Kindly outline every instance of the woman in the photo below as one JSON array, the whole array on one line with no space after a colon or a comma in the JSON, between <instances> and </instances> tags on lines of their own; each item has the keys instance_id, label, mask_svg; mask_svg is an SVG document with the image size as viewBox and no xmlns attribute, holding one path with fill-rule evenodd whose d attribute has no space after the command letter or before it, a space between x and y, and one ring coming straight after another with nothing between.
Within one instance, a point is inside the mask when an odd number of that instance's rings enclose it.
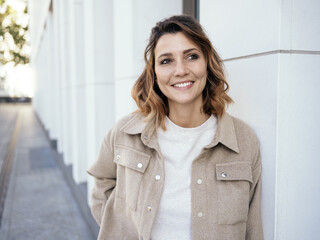
<instances>
[{"instance_id":1,"label":"woman","mask_svg":"<svg viewBox=\"0 0 320 240\"><path fill-rule=\"evenodd\" d=\"M189 240L224 239L228 240L237 239L263 239L260 211L261 166L258 141L252 130L243 122L227 114L224 109L233 100L227 95L228 85L225 79L221 60L198 22L190 16L181 15L171 17L160 22L153 28L145 54L145 68L132 90L132 95L138 106L138 110L119 121L105 137L97 160L88 171L95 179L95 185L92 194L92 213L100 227L99 239Z\"/></svg>"}]
</instances>

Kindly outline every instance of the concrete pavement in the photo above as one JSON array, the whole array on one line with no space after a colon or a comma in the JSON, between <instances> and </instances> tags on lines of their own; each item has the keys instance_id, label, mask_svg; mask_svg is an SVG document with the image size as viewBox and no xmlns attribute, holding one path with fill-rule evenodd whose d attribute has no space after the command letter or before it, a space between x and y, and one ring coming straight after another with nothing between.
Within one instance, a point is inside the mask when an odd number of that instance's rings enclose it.
<instances>
[{"instance_id":1,"label":"concrete pavement","mask_svg":"<svg viewBox=\"0 0 320 240\"><path fill-rule=\"evenodd\" d=\"M9 175L8 173L7 190L5 193L4 206L0 220L1 224L0 229L0 240L17 240L21 239L28 240L44 239L49 240L89 240L94 239L90 230L84 219L60 168L54 158L50 147L50 143L32 109L32 105L28 104L0 104L0 169L4 168L6 161L10 160L9 155L11 151L11 170ZM0 175L4 175L2 170Z\"/></svg>"}]
</instances>

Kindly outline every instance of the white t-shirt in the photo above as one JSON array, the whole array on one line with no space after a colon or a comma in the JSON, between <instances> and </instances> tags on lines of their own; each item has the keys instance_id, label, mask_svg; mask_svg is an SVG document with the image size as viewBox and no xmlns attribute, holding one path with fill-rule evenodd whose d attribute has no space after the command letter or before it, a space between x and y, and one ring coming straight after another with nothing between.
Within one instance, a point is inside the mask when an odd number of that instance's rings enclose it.
<instances>
[{"instance_id":1,"label":"white t-shirt","mask_svg":"<svg viewBox=\"0 0 320 240\"><path fill-rule=\"evenodd\" d=\"M154 240L177 240L175 239L192 240L191 203L191 191L190 187L191 181L191 169L192 163L199 155L204 147L210 144L213 140L217 126L217 118L212 114L209 119L200 126L193 128L184 128L175 124L166 116L165 123L168 130L164 131L159 127L157 131L158 140L161 152L164 159L165 171L165 180L164 188L155 222L152 230L151 239Z\"/></svg>"}]
</instances>

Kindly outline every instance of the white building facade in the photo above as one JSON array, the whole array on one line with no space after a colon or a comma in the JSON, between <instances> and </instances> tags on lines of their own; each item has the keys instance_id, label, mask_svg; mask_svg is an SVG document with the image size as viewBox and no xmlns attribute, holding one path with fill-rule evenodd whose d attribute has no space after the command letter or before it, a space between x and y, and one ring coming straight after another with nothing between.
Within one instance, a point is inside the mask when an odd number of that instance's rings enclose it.
<instances>
[{"instance_id":1,"label":"white building facade","mask_svg":"<svg viewBox=\"0 0 320 240\"><path fill-rule=\"evenodd\" d=\"M30 21L30 30L33 51L31 59L36 82L36 87L33 103L35 110L48 133L50 138L57 141L57 151L62 154L64 165L73 169L70 173L76 185L84 185L89 191L92 187L92 178L87 175L86 169L96 159L103 136L119 118L137 109L130 93L131 88L143 69L143 54L151 29L157 21L175 14L182 14L188 2L196 5L199 20L225 63L227 78L230 84L230 94L235 102L227 111L250 124L260 139L263 166L262 207L265 240L283 240L318 239L320 235L320 173L320 158L317 150L320 145L320 106L320 13L320 0L277 0L263 1L257 0L229 1L209 0L193 1L171 0L46 0L39 1L29 0Z\"/></svg>"}]
</instances>

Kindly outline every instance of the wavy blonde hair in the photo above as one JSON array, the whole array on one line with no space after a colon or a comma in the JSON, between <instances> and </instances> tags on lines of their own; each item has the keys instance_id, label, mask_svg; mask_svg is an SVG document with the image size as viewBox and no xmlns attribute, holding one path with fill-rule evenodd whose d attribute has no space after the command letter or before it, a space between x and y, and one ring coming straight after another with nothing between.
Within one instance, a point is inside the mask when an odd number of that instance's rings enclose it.
<instances>
[{"instance_id":1,"label":"wavy blonde hair","mask_svg":"<svg viewBox=\"0 0 320 240\"><path fill-rule=\"evenodd\" d=\"M207 61L207 81L202 94L203 100L202 111L209 115L214 114L221 117L225 112L226 107L233 101L227 94L229 87L224 74L222 61L199 23L193 17L186 15L176 15L159 22L152 29L148 44L145 50L144 55L145 67L142 73L133 86L131 94L138 107L137 111L142 113L146 118L146 120L153 120L157 127L161 125L164 130L166 129L164 120L165 116L169 114L169 110L168 101L166 97L160 90L156 80L155 69L154 71L155 60L154 51L158 41L164 34L181 32L187 37L200 47Z\"/></svg>"}]
</instances>

